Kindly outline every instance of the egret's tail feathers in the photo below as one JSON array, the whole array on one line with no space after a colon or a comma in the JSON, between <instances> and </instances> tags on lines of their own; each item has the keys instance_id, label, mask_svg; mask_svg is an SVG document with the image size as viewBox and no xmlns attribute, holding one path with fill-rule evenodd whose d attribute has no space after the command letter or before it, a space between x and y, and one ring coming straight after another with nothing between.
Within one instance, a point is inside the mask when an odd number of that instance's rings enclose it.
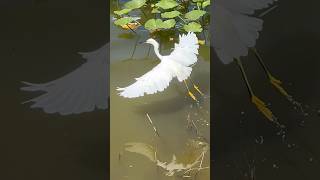
<instances>
[{"instance_id":1,"label":"egret's tail feathers","mask_svg":"<svg viewBox=\"0 0 320 180\"><path fill-rule=\"evenodd\" d=\"M177 72L177 79L181 82L187 79L190 75L192 71L192 68L190 67L180 67L182 68L178 71Z\"/></svg>"}]
</instances>

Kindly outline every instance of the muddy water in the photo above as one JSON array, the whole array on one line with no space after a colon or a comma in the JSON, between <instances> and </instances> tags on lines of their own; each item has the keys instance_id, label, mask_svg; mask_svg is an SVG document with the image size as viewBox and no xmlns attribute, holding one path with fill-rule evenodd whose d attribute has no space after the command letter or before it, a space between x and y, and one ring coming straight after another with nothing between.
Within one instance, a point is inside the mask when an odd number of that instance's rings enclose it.
<instances>
[{"instance_id":1,"label":"muddy water","mask_svg":"<svg viewBox=\"0 0 320 180\"><path fill-rule=\"evenodd\" d=\"M138 77L150 70L159 63L152 50L148 53L149 45L138 45L134 47L137 41L142 41L147 38L142 30L137 37L132 33L134 37L127 39L122 38L124 33L129 33L111 25L111 37L110 50L111 54L110 75L110 100L111 134L110 141L111 153L110 155L111 179L149 180L152 179L173 179L177 178L176 176L168 177L162 169L156 167L155 163L140 154L124 151L125 144L129 142L141 142L157 147L157 152L159 155L159 160L170 162L174 153L178 158L191 158L183 155L185 151L190 151L186 145L190 139L196 139L201 134L203 141L210 142L210 134L209 129L210 123L209 102L210 90L210 76L209 48L205 47L201 47L198 63L194 66L191 79L198 85L205 95L203 96L193 90L194 94L200 99L199 105L188 96L186 88L184 84L174 80L165 91L154 95L149 95L134 99L127 99L117 95L116 87L124 87L134 82L134 78ZM205 180L209 179L209 169L204 169L197 175L197 179ZM203 167L209 166L209 151L204 155ZM148 120L146 114L149 114L152 121L158 132L158 137L154 131L151 124ZM188 128L188 120L192 119L197 127L192 129ZM162 49L162 53L168 53L174 44L166 44L167 49Z\"/></svg>"}]
</instances>

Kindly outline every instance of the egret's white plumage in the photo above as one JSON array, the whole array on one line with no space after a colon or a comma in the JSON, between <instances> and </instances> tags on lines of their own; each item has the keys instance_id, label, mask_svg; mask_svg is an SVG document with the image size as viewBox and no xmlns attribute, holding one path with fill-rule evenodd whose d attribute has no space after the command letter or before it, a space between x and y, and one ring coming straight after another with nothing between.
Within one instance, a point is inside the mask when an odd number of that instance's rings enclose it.
<instances>
[{"instance_id":1,"label":"egret's white plumage","mask_svg":"<svg viewBox=\"0 0 320 180\"><path fill-rule=\"evenodd\" d=\"M92 111L95 109L106 109L108 106L109 86L108 79L108 64L107 60L108 54L108 48L109 44L107 44L94 51L86 53L79 53L82 57L86 59L86 62L73 71L58 79L45 83L36 84L34 83L22 82L28 86L20 88L21 90L28 91L41 91L45 93L28 101L23 103L32 102L31 108L41 108L47 113L58 113L62 115L75 114Z\"/></svg>"},{"instance_id":2,"label":"egret's white plumage","mask_svg":"<svg viewBox=\"0 0 320 180\"><path fill-rule=\"evenodd\" d=\"M168 56L164 56L160 55L159 50L159 44L153 39L149 39L145 42L153 45L155 53L161 61L158 65L148 72L142 76L138 78L136 78L136 82L124 88L118 88L119 95L128 98L133 98L143 96L146 94L153 94L162 91L168 87L170 82L173 78L177 78L180 82L187 79L190 76L192 69L190 66L197 62L198 48L199 48L197 36L192 32L188 32L188 34L179 35L179 43L175 45L173 52Z\"/></svg>"},{"instance_id":3,"label":"egret's white plumage","mask_svg":"<svg viewBox=\"0 0 320 180\"><path fill-rule=\"evenodd\" d=\"M212 16L213 17L212 24L212 38L213 46L220 60L225 64L231 63L236 57L237 59L243 56L247 56L248 52L248 48L254 47L259 36L259 31L262 31L263 21L259 18L253 17L254 11L268 7L274 2L278 0L216 0L213 7Z\"/></svg>"}]
</instances>

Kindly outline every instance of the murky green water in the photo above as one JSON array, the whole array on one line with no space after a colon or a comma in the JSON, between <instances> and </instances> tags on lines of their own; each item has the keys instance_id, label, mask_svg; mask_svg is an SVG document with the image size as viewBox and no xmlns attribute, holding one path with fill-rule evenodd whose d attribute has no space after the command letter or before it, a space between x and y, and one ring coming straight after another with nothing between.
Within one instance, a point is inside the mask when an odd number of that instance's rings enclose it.
<instances>
[{"instance_id":1,"label":"murky green water","mask_svg":"<svg viewBox=\"0 0 320 180\"><path fill-rule=\"evenodd\" d=\"M173 154L177 155L177 160L184 158L193 158L183 152L188 151L197 151L185 145L189 140L198 138L195 128L191 129L188 126L191 119L197 127L198 132L202 137L201 141L210 142L210 136L209 127L210 125L209 101L210 91L210 75L209 47L201 47L199 59L198 63L194 66L191 78L201 89L206 94L203 97L195 91L193 91L200 101L199 105L187 95L187 90L183 83L174 80L165 91L155 94L133 99L127 99L117 95L116 87L123 87L133 83L135 78L140 76L153 68L159 61L155 56L152 49L148 57L149 45L137 45L133 58L131 58L137 38L137 36L131 39L118 38L127 32L111 25L111 40L110 49L111 55L110 76L110 92L111 134L110 141L111 153L110 155L111 179L149 180L152 179L174 179L178 176L167 177L164 170L156 166L154 162L139 154L124 151L125 143L132 142L140 142L156 146L159 160L170 162ZM209 169L203 169L197 174L197 179L204 180L209 179ZM204 155L203 167L209 166L209 151ZM148 113L159 134L159 138L155 133L146 115ZM139 41L145 40L147 37L141 36ZM168 47L173 47L173 44L169 44ZM171 49L169 49L162 49L167 51Z\"/></svg>"}]
</instances>

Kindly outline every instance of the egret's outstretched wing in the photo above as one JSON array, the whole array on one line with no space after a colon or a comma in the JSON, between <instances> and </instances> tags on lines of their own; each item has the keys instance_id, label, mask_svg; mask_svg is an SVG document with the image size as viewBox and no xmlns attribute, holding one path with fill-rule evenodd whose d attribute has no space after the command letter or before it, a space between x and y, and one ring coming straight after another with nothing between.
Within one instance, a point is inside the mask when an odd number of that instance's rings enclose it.
<instances>
[{"instance_id":1,"label":"egret's outstretched wing","mask_svg":"<svg viewBox=\"0 0 320 180\"><path fill-rule=\"evenodd\" d=\"M213 46L219 58L223 63L227 64L232 62L236 58L240 58L240 56L247 56L249 47L254 47L257 39L259 35L258 31L259 32L262 28L263 21L254 17L250 17L242 14L234 14L229 11L221 6L215 5L213 13L213 24L212 28L213 34Z\"/></svg>"},{"instance_id":2,"label":"egret's outstretched wing","mask_svg":"<svg viewBox=\"0 0 320 180\"><path fill-rule=\"evenodd\" d=\"M261 19L254 17L248 16L254 13L254 10L256 10L268 7L275 0L245 0L241 1L237 0L217 0L214 5L213 13L212 38L213 46L219 58L223 63L227 64L231 62L236 58L239 58L248 54L248 48L255 46L257 38L259 37L259 31L262 31L263 22Z\"/></svg>"},{"instance_id":3,"label":"egret's outstretched wing","mask_svg":"<svg viewBox=\"0 0 320 180\"><path fill-rule=\"evenodd\" d=\"M225 8L226 8L232 12L250 15L254 14L255 11L258 10L262 9L267 8L275 2L278 0L216 0L215 4L216 3L217 3Z\"/></svg>"},{"instance_id":4,"label":"egret's outstretched wing","mask_svg":"<svg viewBox=\"0 0 320 180\"><path fill-rule=\"evenodd\" d=\"M142 76L138 78L136 78L136 82L124 88L117 88L118 92L120 90L119 95L127 98L133 98L137 97L144 96L144 94L152 94L163 91L164 89L168 87L170 82L175 76L172 69L170 69L170 64L169 66L166 62L162 61L158 65L148 72Z\"/></svg>"},{"instance_id":5,"label":"egret's outstretched wing","mask_svg":"<svg viewBox=\"0 0 320 180\"><path fill-rule=\"evenodd\" d=\"M80 53L87 61L74 71L58 79L53 81L41 84L36 84L24 82L28 87L22 87L21 90L28 91L41 91L45 92L44 94L25 102L35 102L30 106L33 108L42 108L47 113L54 113L58 112L62 115L75 114L92 111L96 108L105 109L108 107L108 97L109 93L108 82L108 74L107 51L108 49L107 44L95 51L87 53Z\"/></svg>"},{"instance_id":6,"label":"egret's outstretched wing","mask_svg":"<svg viewBox=\"0 0 320 180\"><path fill-rule=\"evenodd\" d=\"M198 39L194 32L188 32L188 34L184 35L186 34L179 35L179 43L175 45L173 52L167 57L179 63L184 66L188 66L192 65L197 62L198 49L199 47L198 43Z\"/></svg>"}]
</instances>

